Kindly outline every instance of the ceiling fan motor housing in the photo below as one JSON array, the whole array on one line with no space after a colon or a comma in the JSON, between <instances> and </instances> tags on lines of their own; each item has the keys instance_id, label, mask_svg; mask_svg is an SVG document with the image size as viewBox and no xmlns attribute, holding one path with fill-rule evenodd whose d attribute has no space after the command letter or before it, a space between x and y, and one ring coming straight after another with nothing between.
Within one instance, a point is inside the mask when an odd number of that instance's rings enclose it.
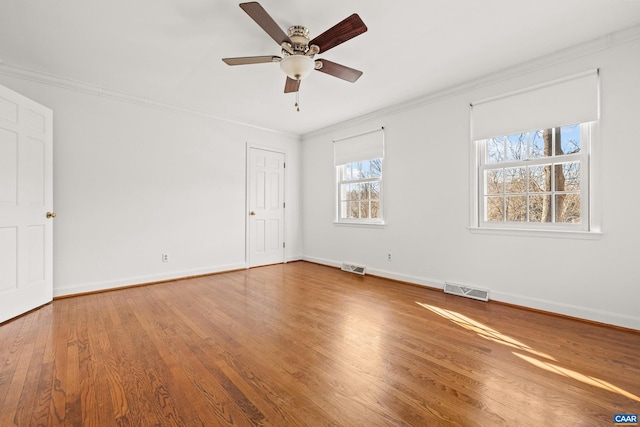
<instances>
[{"instance_id":1,"label":"ceiling fan motor housing","mask_svg":"<svg viewBox=\"0 0 640 427\"><path fill-rule=\"evenodd\" d=\"M288 30L288 36L292 43L292 47L294 54L306 54L309 49L308 43L310 39L309 36L309 31L307 27L301 26L291 26Z\"/></svg>"}]
</instances>

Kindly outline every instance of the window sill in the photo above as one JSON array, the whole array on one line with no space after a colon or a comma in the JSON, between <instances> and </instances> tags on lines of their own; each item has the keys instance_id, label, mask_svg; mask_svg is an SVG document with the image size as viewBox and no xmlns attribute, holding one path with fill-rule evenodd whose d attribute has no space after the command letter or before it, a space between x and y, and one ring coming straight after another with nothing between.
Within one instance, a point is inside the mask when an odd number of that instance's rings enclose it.
<instances>
[{"instance_id":1,"label":"window sill","mask_svg":"<svg viewBox=\"0 0 640 427\"><path fill-rule=\"evenodd\" d=\"M469 231L474 234L502 235L513 236L537 237L558 238L592 240L597 240L603 237L603 232L587 231L553 230L538 230L528 229L506 228L473 227L468 227Z\"/></svg>"},{"instance_id":2,"label":"window sill","mask_svg":"<svg viewBox=\"0 0 640 427\"><path fill-rule=\"evenodd\" d=\"M333 224L337 226L355 227L372 228L385 228L386 224L383 222L360 222L338 221L334 221Z\"/></svg>"}]
</instances>

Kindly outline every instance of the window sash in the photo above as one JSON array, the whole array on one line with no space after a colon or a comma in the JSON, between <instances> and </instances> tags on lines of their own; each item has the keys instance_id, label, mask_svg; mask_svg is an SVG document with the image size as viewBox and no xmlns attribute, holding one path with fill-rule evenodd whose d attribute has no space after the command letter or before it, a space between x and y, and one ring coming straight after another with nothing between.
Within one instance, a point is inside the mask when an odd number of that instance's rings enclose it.
<instances>
[{"instance_id":1,"label":"window sash","mask_svg":"<svg viewBox=\"0 0 640 427\"><path fill-rule=\"evenodd\" d=\"M477 164L475 168L477 172L477 225L481 228L526 229L581 231L590 231L589 175L590 123L580 123L581 148L579 153L556 155L530 159L516 160L494 163L487 163L487 143L488 139L477 141ZM551 191L535 192L530 190L529 181L529 174L525 172L526 181L525 192L517 193L507 193L504 179L502 192L491 195L486 192L487 184L486 171L516 168L524 168L536 166L553 166L566 163L580 163L580 190L571 190L559 191L555 190L555 173L551 173ZM565 194L580 194L580 223L575 224L556 222L556 205L555 196ZM529 198L535 196L552 196L552 222L530 222ZM527 205L525 221L509 221L507 217L506 205L508 196L525 196ZM503 221L487 221L487 215L488 203L486 198L493 196L503 198Z\"/></svg>"},{"instance_id":2,"label":"window sash","mask_svg":"<svg viewBox=\"0 0 640 427\"><path fill-rule=\"evenodd\" d=\"M376 177L349 179L345 179L345 169L347 164L336 167L337 171L337 222L342 223L383 224L383 196L382 181L383 171L380 172L380 176ZM378 218L360 218L348 217L343 210L343 202L356 202L355 200L345 200L342 195L343 186L351 184L365 184L367 183L378 183L378 199L374 200L369 197L368 199L357 200L357 202L368 202L369 206L368 213L371 214L371 202L378 202ZM352 162L357 163L358 161Z\"/></svg>"}]
</instances>

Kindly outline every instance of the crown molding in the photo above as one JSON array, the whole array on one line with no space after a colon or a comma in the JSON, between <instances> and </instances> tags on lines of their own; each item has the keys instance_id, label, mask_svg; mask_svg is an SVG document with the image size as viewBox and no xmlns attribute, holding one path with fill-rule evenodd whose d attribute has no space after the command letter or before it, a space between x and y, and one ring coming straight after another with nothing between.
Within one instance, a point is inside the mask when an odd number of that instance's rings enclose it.
<instances>
[{"instance_id":1,"label":"crown molding","mask_svg":"<svg viewBox=\"0 0 640 427\"><path fill-rule=\"evenodd\" d=\"M300 135L284 132L218 116L208 113L133 95L99 86L94 84L52 74L34 70L5 63L0 58L0 74L45 85L96 96L148 107L197 117L201 117L235 125L295 138L300 140Z\"/></svg>"},{"instance_id":2,"label":"crown molding","mask_svg":"<svg viewBox=\"0 0 640 427\"><path fill-rule=\"evenodd\" d=\"M640 39L640 24L576 45L534 59L475 79L424 95L347 120L306 133L302 134L302 140L328 133L340 128L357 125L366 122L413 109L440 101L447 98L475 90L546 68L557 65L576 59L599 52Z\"/></svg>"}]
</instances>

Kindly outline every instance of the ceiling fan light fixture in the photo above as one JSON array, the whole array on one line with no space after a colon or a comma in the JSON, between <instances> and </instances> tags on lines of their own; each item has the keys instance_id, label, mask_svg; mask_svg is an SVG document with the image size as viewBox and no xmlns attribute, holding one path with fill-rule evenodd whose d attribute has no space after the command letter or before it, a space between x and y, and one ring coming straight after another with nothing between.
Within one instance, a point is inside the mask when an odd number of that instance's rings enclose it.
<instances>
[{"instance_id":1,"label":"ceiling fan light fixture","mask_svg":"<svg viewBox=\"0 0 640 427\"><path fill-rule=\"evenodd\" d=\"M315 63L313 59L308 56L296 54L284 57L280 63L281 68L289 78L296 80L301 80L308 76L315 68Z\"/></svg>"}]
</instances>

